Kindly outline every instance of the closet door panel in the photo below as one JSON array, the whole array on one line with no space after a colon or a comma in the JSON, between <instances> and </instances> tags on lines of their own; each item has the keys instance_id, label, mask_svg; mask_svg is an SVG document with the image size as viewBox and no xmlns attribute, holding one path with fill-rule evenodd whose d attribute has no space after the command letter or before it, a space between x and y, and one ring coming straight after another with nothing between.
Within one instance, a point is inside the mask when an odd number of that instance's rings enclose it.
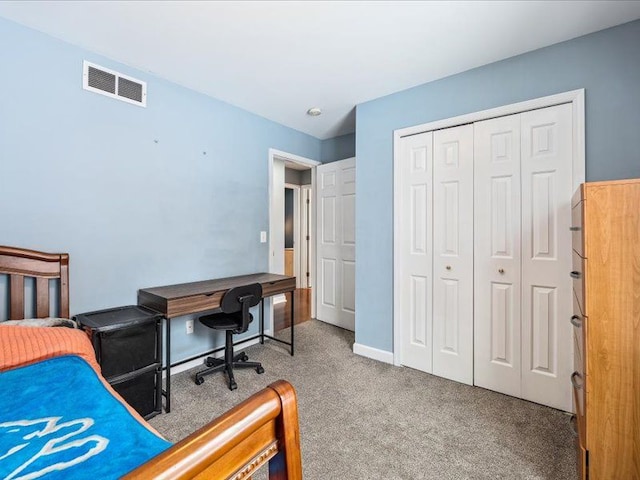
<instances>
[{"instance_id":1,"label":"closet door panel","mask_svg":"<svg viewBox=\"0 0 640 480\"><path fill-rule=\"evenodd\" d=\"M521 202L520 173L520 114L474 123L474 323L474 384L492 390L519 397L521 393L521 325L520 320L521 298L521 240L520 236L521 224L520 206Z\"/></svg>"},{"instance_id":2,"label":"closet door panel","mask_svg":"<svg viewBox=\"0 0 640 480\"><path fill-rule=\"evenodd\" d=\"M400 255L401 313L401 361L403 365L431 373L432 369L432 315L433 311L432 296L432 259L433 255L432 240L432 205L433 201L432 182L433 169L432 146L432 132L401 138L401 179L399 242Z\"/></svg>"},{"instance_id":3,"label":"closet door panel","mask_svg":"<svg viewBox=\"0 0 640 480\"><path fill-rule=\"evenodd\" d=\"M572 282L570 277L572 244L571 230L572 162L572 111L570 105L561 105L522 113L521 120L522 228L522 398L567 411L572 411L571 387L567 381L571 374L573 340L570 323L566 321L572 313Z\"/></svg>"},{"instance_id":4,"label":"closet door panel","mask_svg":"<svg viewBox=\"0 0 640 480\"><path fill-rule=\"evenodd\" d=\"M473 381L473 124L433 132L433 183L434 187L433 210L433 247L434 251L433 268L434 287L433 298L433 374L471 385Z\"/></svg>"}]
</instances>

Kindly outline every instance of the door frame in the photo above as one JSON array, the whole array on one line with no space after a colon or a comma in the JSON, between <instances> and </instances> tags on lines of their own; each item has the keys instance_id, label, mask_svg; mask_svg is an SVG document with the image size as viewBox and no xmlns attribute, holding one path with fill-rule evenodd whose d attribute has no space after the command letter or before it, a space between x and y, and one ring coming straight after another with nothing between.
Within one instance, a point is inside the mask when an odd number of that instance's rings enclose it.
<instances>
[{"instance_id":1,"label":"door frame","mask_svg":"<svg viewBox=\"0 0 640 480\"><path fill-rule=\"evenodd\" d=\"M282 151L273 148L269 148L268 153L268 219L269 223L268 238L268 267L270 273L276 273L281 274L284 272L275 271L274 260L274 247L271 233L279 229L281 232L284 228L284 224L276 221L273 210L274 179L273 170L274 161L278 160L292 162L310 168L312 177L311 182L313 192L316 192L316 166L321 165L321 162L297 155ZM273 301L265 302L267 304L268 326L268 334L272 334ZM311 317L315 318L315 289L312 287L311 296ZM315 285L315 269L313 265L310 271L310 276L312 279L312 285ZM316 213L314 204L311 213L312 221L315 222L315 217ZM310 256L314 261L311 265L315 264L315 250L311 249Z\"/></svg>"},{"instance_id":2,"label":"door frame","mask_svg":"<svg viewBox=\"0 0 640 480\"><path fill-rule=\"evenodd\" d=\"M302 284L303 288L307 288L314 287L314 283L311 282L311 272L313 267L312 263L315 261L315 257L312 258L313 247L312 243L314 228L313 224L311 223L312 219L311 211L314 207L315 203L313 200L313 190L312 185L300 185L300 233L299 237L300 243L300 261L299 270L304 281ZM309 277L305 276L309 271ZM307 240L307 232L309 237ZM308 198L308 205L306 201Z\"/></svg>"},{"instance_id":3,"label":"door frame","mask_svg":"<svg viewBox=\"0 0 640 480\"><path fill-rule=\"evenodd\" d=\"M573 148L572 171L573 191L577 190L585 180L585 89L579 89L507 105L454 117L434 121L410 127L394 130L393 163L394 180L393 193L393 226L394 230L393 246L393 364L399 367L402 363L401 338L402 330L400 292L399 286L401 281L400 262L400 252L395 246L399 244L400 232L399 198L401 189L400 180L400 139L409 136L439 129L448 128L498 117L564 104L572 104L573 134Z\"/></svg>"}]
</instances>

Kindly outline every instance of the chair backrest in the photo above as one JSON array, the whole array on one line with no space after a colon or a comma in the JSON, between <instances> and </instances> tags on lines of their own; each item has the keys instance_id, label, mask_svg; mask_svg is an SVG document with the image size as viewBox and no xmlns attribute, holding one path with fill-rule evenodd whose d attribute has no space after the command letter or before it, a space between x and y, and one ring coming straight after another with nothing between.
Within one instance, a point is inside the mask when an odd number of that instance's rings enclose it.
<instances>
[{"instance_id":1,"label":"chair backrest","mask_svg":"<svg viewBox=\"0 0 640 480\"><path fill-rule=\"evenodd\" d=\"M262 287L260 283L254 283L232 288L226 292L222 299L220 307L223 313L233 313L242 311L242 322L234 332L237 333L244 333L248 328L250 319L249 312L249 308L258 304L262 298Z\"/></svg>"},{"instance_id":2,"label":"chair backrest","mask_svg":"<svg viewBox=\"0 0 640 480\"><path fill-rule=\"evenodd\" d=\"M248 307L252 307L258 304L262 298L262 287L260 283L254 283L232 288L227 291L224 295L221 302L221 310L225 313L234 313L242 310L243 303L247 303Z\"/></svg>"}]
</instances>

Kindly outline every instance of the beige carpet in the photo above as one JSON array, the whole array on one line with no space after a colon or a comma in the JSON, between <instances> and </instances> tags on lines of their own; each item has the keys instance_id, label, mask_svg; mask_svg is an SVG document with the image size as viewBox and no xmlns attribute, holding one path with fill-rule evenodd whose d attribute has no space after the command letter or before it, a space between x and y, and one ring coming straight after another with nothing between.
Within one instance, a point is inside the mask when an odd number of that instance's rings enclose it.
<instances>
[{"instance_id":1,"label":"beige carpet","mask_svg":"<svg viewBox=\"0 0 640 480\"><path fill-rule=\"evenodd\" d=\"M406 368L395 367L352 354L353 333L311 319L296 327L296 354L293 358L276 342L247 348L250 359L262 362L266 372L260 376L253 370L236 371L237 391L229 392L222 373L207 377L203 385L197 386L191 380L196 369L173 376L172 413L156 416L149 422L171 441L177 441L275 380L286 379L298 390L304 479L310 480L377 479L575 479L575 455L568 415L556 410L475 387L471 387Z\"/></svg>"}]
</instances>

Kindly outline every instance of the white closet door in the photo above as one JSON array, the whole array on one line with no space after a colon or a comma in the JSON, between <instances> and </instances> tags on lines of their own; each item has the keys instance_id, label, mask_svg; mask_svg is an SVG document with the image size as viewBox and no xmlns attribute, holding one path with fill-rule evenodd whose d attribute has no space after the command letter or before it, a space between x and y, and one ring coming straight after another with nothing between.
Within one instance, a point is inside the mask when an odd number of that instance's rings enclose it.
<instances>
[{"instance_id":1,"label":"white closet door","mask_svg":"<svg viewBox=\"0 0 640 480\"><path fill-rule=\"evenodd\" d=\"M355 189L356 173L355 158L353 158L317 166L318 184L317 249L317 289L317 319L354 331L355 327Z\"/></svg>"},{"instance_id":2,"label":"white closet door","mask_svg":"<svg viewBox=\"0 0 640 480\"><path fill-rule=\"evenodd\" d=\"M399 243L396 247L400 249L399 255L400 299L401 339L401 361L403 365L431 373L432 369L432 218L432 174L433 170L432 151L432 132L402 138L400 148L401 161L400 174L400 194Z\"/></svg>"},{"instance_id":3,"label":"white closet door","mask_svg":"<svg viewBox=\"0 0 640 480\"><path fill-rule=\"evenodd\" d=\"M521 396L521 272L520 161L520 114L474 123L474 204L475 208L474 227L474 312L475 325L474 346L474 383L479 386L517 397Z\"/></svg>"},{"instance_id":4,"label":"white closet door","mask_svg":"<svg viewBox=\"0 0 640 480\"><path fill-rule=\"evenodd\" d=\"M433 211L433 273L433 374L471 385L473 381L473 154L474 127L470 124L437 131L433 133L433 153L434 161L433 182L434 186Z\"/></svg>"},{"instance_id":5,"label":"white closet door","mask_svg":"<svg viewBox=\"0 0 640 480\"><path fill-rule=\"evenodd\" d=\"M522 398L567 411L572 410L571 387L567 379L571 376L572 354L572 328L568 320L571 316L572 304L572 283L568 274L571 270L571 232L572 158L572 109L569 104L523 113L521 117L522 159L521 163L522 193Z\"/></svg>"}]
</instances>

